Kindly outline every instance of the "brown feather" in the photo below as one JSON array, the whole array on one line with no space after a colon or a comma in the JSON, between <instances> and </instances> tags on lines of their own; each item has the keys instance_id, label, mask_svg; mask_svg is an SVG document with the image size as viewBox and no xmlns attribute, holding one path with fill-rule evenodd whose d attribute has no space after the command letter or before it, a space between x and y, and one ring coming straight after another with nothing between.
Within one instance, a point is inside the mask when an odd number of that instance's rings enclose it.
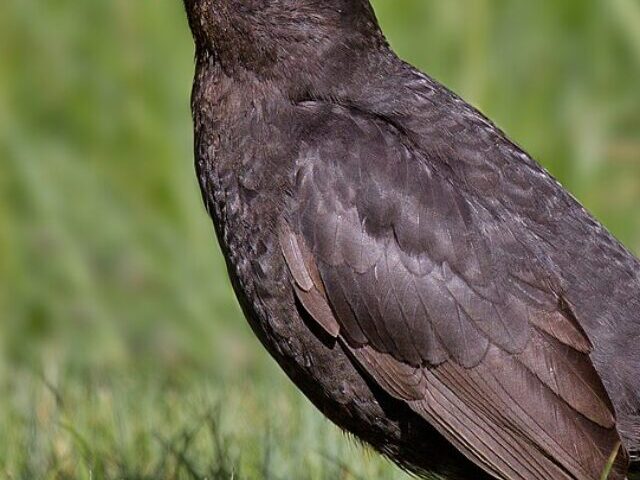
<instances>
[{"instance_id":1,"label":"brown feather","mask_svg":"<svg viewBox=\"0 0 640 480\"><path fill-rule=\"evenodd\" d=\"M284 257L294 280L294 289L297 297L303 306L311 316L331 337L336 338L341 329L331 310L319 274L311 256L303 250L304 240L295 235L286 222L281 222L279 229L279 240Z\"/></svg>"},{"instance_id":2,"label":"brown feather","mask_svg":"<svg viewBox=\"0 0 640 480\"><path fill-rule=\"evenodd\" d=\"M391 396L404 402L433 425L462 452L497 477L506 480L592 480L599 477L619 439L613 406L589 357L592 345L571 311L550 285L557 283L518 235L438 178L430 170L414 168L418 162L389 126L369 118L353 125L368 150L350 149L343 144L321 145L302 161L298 177L302 208L290 223L301 231L285 235L283 251L297 284L298 296L311 315L326 330L336 332L366 373ZM623 448L610 479L623 479L627 458ZM319 279L310 282L321 287L322 295L303 293L311 278L310 265L317 269Z\"/></svg>"}]
</instances>

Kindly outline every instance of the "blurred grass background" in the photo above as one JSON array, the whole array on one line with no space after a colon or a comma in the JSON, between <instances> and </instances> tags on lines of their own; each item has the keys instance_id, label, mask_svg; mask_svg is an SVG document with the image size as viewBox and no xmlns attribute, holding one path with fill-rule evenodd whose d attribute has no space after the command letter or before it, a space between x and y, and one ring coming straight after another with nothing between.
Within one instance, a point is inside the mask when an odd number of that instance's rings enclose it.
<instances>
[{"instance_id":1,"label":"blurred grass background","mask_svg":"<svg viewBox=\"0 0 640 480\"><path fill-rule=\"evenodd\" d=\"M326 422L290 384L252 336L234 301L193 174L189 104L193 50L180 1L75 0L4 0L0 17L0 479L404 479L402 472L366 452ZM640 11L639 0L378 0L374 4L392 44L402 56L421 67L481 108L560 179L633 251L640 251Z\"/></svg>"}]
</instances>

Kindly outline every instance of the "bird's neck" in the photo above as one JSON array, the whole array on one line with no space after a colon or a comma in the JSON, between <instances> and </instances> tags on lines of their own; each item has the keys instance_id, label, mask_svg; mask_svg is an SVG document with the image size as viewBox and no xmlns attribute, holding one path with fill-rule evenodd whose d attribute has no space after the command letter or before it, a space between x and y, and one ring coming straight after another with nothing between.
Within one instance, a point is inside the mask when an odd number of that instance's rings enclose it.
<instances>
[{"instance_id":1,"label":"bird's neck","mask_svg":"<svg viewBox=\"0 0 640 480\"><path fill-rule=\"evenodd\" d=\"M314 0L301 0L294 2L239 2L235 0L184 0L198 55L204 55L206 50L214 56L229 76L241 77L256 75L282 82L292 77L314 74L325 69L327 63L337 56L347 56L350 64L354 64L386 43L369 0L328 0L321 2Z\"/></svg>"}]
</instances>

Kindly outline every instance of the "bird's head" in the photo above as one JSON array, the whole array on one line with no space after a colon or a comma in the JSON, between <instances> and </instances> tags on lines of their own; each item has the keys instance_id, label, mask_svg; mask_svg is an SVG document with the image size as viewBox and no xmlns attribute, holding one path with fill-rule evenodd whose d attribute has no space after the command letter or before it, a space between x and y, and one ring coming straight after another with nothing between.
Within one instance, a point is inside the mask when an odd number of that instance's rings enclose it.
<instances>
[{"instance_id":1,"label":"bird's head","mask_svg":"<svg viewBox=\"0 0 640 480\"><path fill-rule=\"evenodd\" d=\"M189 22L195 40L197 52L212 52L224 67L230 69L244 69L265 73L276 69L283 71L305 62L311 66L320 67L320 63L337 54L347 55L356 53L365 54L367 49L379 47L385 43L368 0L184 0Z\"/></svg>"}]
</instances>

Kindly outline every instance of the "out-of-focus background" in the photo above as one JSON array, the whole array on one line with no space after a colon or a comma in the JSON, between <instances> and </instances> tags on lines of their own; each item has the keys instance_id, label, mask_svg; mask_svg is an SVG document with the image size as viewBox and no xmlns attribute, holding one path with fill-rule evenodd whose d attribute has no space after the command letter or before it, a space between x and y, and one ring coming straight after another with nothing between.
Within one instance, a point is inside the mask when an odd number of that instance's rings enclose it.
<instances>
[{"instance_id":1,"label":"out-of-focus background","mask_svg":"<svg viewBox=\"0 0 640 480\"><path fill-rule=\"evenodd\" d=\"M193 49L180 0L4 0L0 17L0 477L11 479L397 479L408 478L337 431L299 395L253 337L236 304L193 176L189 95L193 65ZM640 252L640 2L633 0L377 0L375 6L390 41L403 57L435 76L484 111L538 159L631 249Z\"/></svg>"}]
</instances>

